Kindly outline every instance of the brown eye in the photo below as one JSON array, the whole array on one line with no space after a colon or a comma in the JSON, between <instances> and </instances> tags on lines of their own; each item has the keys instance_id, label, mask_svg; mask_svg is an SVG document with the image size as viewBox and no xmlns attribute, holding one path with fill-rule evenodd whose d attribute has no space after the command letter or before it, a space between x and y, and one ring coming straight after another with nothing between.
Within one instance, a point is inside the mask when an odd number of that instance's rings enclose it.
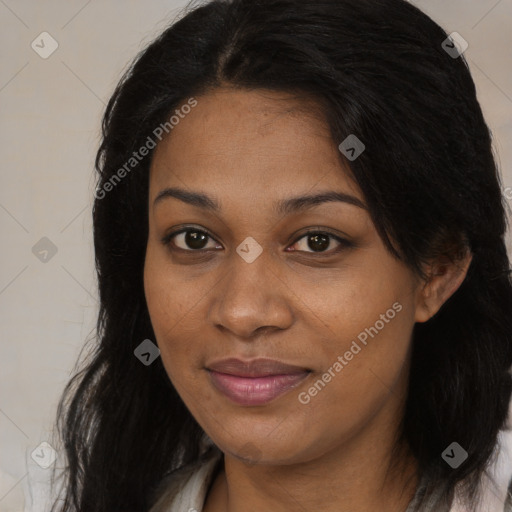
<instances>
[{"instance_id":1,"label":"brown eye","mask_svg":"<svg viewBox=\"0 0 512 512\"><path fill-rule=\"evenodd\" d=\"M163 238L162 241L164 245L168 245L172 243L173 246L181 250L192 252L215 248L218 246L208 247L207 244L208 240L214 240L209 234L204 231L196 229L187 229L185 230L181 230L177 232L171 233Z\"/></svg>"},{"instance_id":2,"label":"brown eye","mask_svg":"<svg viewBox=\"0 0 512 512\"><path fill-rule=\"evenodd\" d=\"M342 248L350 246L350 243L340 237L330 233L324 232L311 231L302 236L294 245L299 246L295 250L303 252L318 253L332 252L336 252ZM332 250L334 244L335 248L337 242L337 249Z\"/></svg>"},{"instance_id":3,"label":"brown eye","mask_svg":"<svg viewBox=\"0 0 512 512\"><path fill-rule=\"evenodd\" d=\"M162 238L162 244L170 246L171 250L179 250L190 253L222 248L210 234L203 230L188 228L173 232L167 235ZM313 254L327 254L336 253L343 249L352 246L351 242L329 232L317 231L310 231L299 238L294 245L299 247L292 249L292 252L298 251ZM208 246L209 240L212 245Z\"/></svg>"}]
</instances>

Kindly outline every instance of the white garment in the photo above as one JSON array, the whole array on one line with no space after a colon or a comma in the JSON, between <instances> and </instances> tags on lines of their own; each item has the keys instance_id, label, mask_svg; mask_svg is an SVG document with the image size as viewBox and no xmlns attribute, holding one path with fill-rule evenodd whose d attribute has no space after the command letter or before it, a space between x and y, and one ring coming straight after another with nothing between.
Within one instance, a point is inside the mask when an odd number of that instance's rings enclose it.
<instances>
[{"instance_id":1,"label":"white garment","mask_svg":"<svg viewBox=\"0 0 512 512\"><path fill-rule=\"evenodd\" d=\"M202 512L204 503L208 489L212 481L213 476L222 456L222 452L216 449L212 457L203 463L196 465L192 472L186 471L183 475L179 469L175 476L174 484L171 490L166 490L165 495L151 508L150 512ZM176 493L175 489L179 484L180 488L183 485L181 492Z\"/></svg>"}]
</instances>

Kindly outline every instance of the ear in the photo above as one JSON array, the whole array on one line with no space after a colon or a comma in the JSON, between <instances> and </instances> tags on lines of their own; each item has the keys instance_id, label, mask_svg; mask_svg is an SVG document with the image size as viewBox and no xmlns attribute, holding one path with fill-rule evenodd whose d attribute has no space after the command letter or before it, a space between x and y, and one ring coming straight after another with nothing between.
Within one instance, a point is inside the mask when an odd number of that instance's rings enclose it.
<instances>
[{"instance_id":1,"label":"ear","mask_svg":"<svg viewBox=\"0 0 512 512\"><path fill-rule=\"evenodd\" d=\"M422 281L423 284L419 286L416 299L416 305L415 322L426 322L436 314L442 306L456 291L460 286L466 277L472 258L471 252L468 249L463 256L453 261L445 257L443 257L429 265L427 269L428 278Z\"/></svg>"}]
</instances>

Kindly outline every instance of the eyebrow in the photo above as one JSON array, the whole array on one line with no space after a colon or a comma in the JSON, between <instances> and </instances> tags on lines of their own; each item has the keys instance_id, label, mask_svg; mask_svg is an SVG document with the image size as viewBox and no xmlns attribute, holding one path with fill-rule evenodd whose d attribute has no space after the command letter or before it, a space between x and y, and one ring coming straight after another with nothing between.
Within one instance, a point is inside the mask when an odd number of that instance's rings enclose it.
<instances>
[{"instance_id":1,"label":"eyebrow","mask_svg":"<svg viewBox=\"0 0 512 512\"><path fill-rule=\"evenodd\" d=\"M307 209L318 205L330 202L343 202L366 210L367 208L359 199L351 195L345 193L334 191L326 191L317 194L303 195L281 200L274 204L274 209L278 215L282 216ZM153 207L160 203L167 198L174 198L191 205L209 211L218 213L221 209L219 202L215 199L203 193L189 191L175 187L169 187L160 191L154 200Z\"/></svg>"}]
</instances>

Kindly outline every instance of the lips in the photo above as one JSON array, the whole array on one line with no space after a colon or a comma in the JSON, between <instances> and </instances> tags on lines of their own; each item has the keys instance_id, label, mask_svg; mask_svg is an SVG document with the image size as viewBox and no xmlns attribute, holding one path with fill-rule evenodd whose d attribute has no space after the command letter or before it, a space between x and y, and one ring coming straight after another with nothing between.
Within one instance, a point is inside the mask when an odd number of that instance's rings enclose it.
<instances>
[{"instance_id":1,"label":"lips","mask_svg":"<svg viewBox=\"0 0 512 512\"><path fill-rule=\"evenodd\" d=\"M225 396L237 404L249 406L266 404L297 386L309 375L310 370L306 368L287 364L276 360L266 359L257 359L250 361L244 361L234 358L214 362L207 366L213 386Z\"/></svg>"},{"instance_id":2,"label":"lips","mask_svg":"<svg viewBox=\"0 0 512 512\"><path fill-rule=\"evenodd\" d=\"M249 361L245 361L234 358L230 358L215 362L209 365L208 369L221 373L243 377L263 377L271 375L286 375L300 373L305 371L309 371L307 368L286 364L276 360L262 358Z\"/></svg>"}]
</instances>

